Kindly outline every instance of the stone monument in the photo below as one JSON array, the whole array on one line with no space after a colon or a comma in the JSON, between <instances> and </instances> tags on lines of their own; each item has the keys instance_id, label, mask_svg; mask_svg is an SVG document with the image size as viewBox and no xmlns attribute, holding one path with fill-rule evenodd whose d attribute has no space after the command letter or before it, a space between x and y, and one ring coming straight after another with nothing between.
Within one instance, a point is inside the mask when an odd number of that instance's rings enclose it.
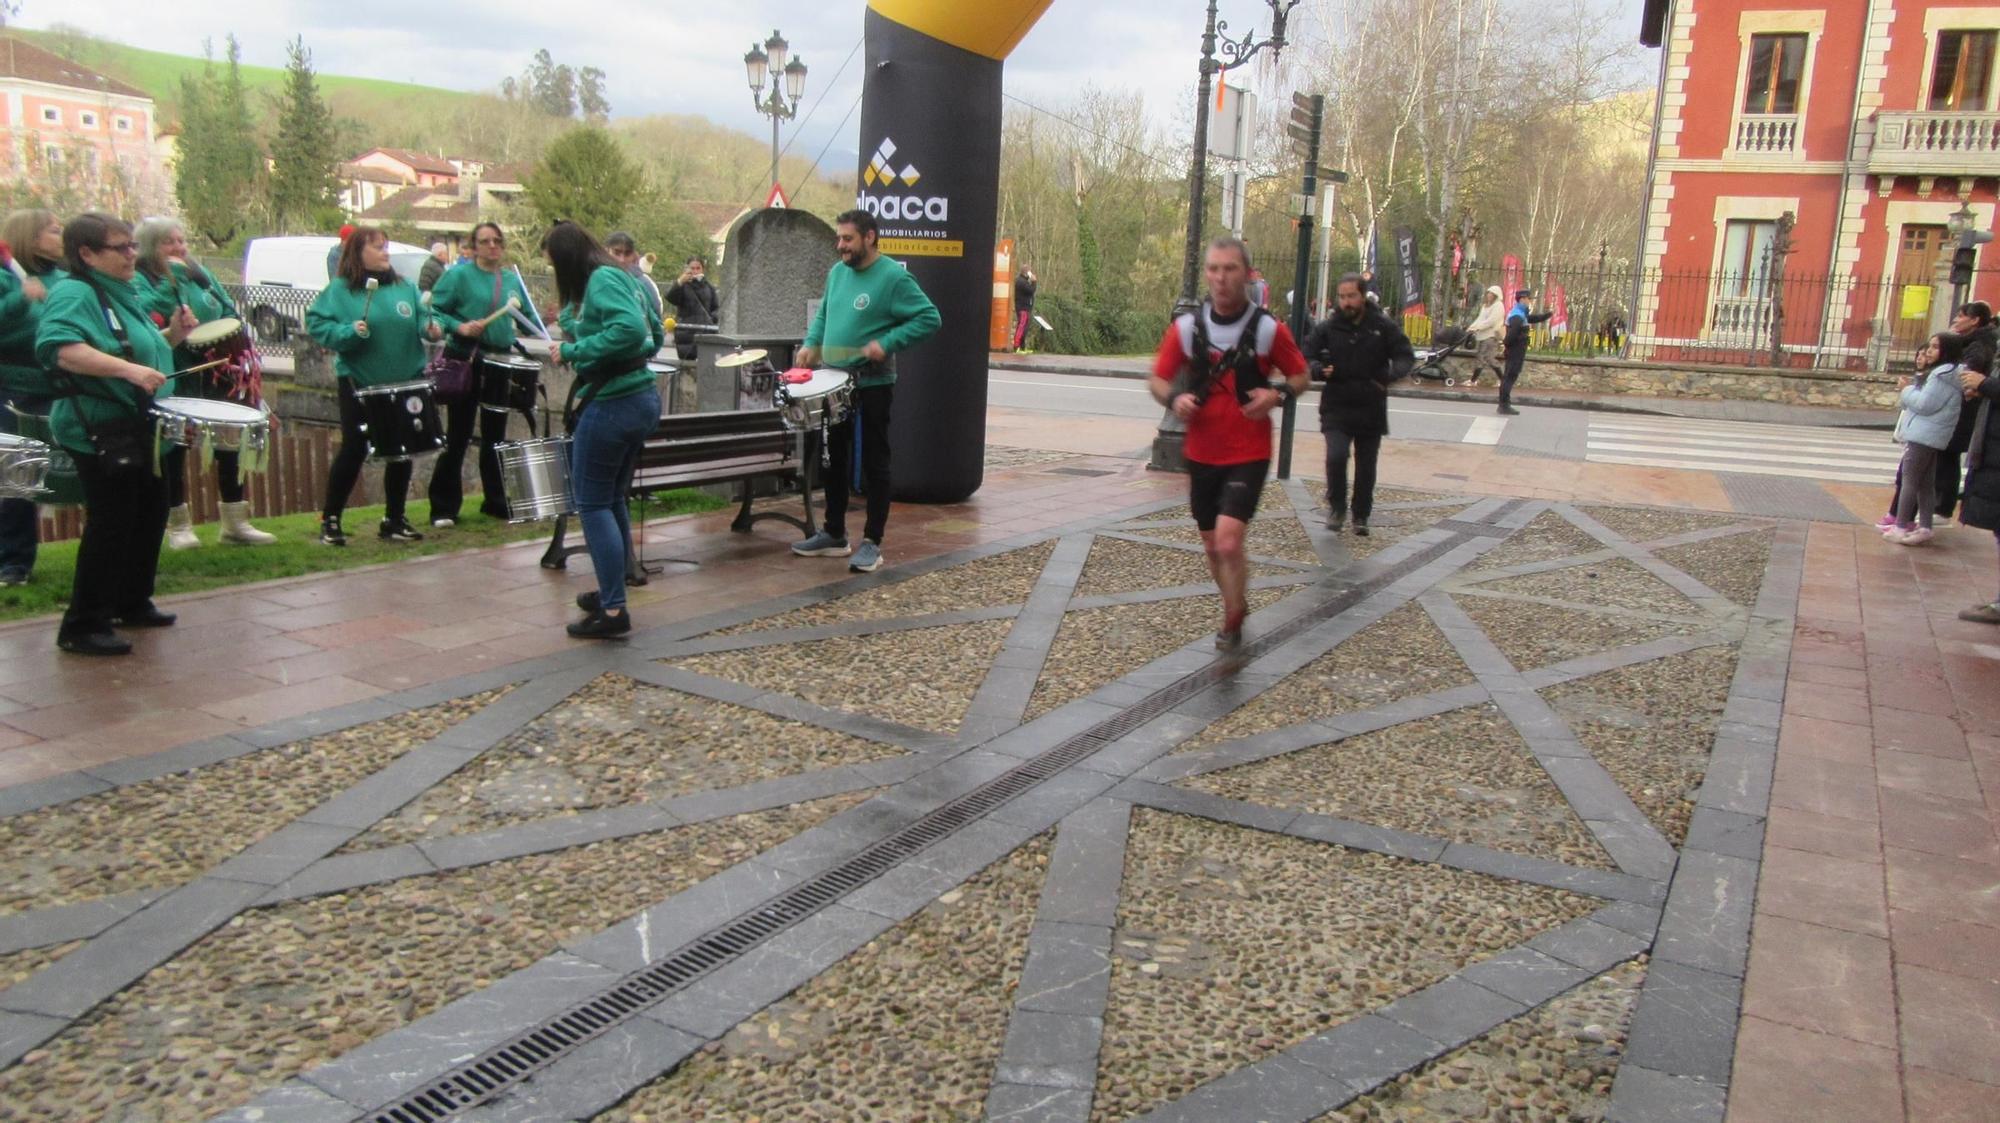
<instances>
[{"instance_id":1,"label":"stone monument","mask_svg":"<svg viewBox=\"0 0 2000 1123\"><path fill-rule=\"evenodd\" d=\"M834 231L825 221L806 211L784 208L769 208L750 212L737 220L727 235L721 263L710 274L720 293L720 333L697 337L697 408L705 411L739 409L737 371L715 367L715 358L746 347L765 348L774 367L785 368L809 325L810 315L824 288L826 274L837 259Z\"/></svg>"}]
</instances>

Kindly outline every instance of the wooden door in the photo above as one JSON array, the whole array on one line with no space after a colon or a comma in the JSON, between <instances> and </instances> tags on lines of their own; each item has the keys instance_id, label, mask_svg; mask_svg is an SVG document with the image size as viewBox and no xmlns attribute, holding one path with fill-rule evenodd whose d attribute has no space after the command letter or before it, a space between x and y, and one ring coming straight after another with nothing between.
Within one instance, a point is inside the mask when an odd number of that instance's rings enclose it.
<instances>
[{"instance_id":1,"label":"wooden door","mask_svg":"<svg viewBox=\"0 0 2000 1123\"><path fill-rule=\"evenodd\" d=\"M1921 316L1906 316L1905 290L1912 286L1928 287L1933 283L1938 260L1945 251L1947 232L1945 225L1905 224L1901 230L1898 251L1892 275L1894 282L1888 309L1894 325L1895 360L1906 360L1927 338L1932 317L1928 308Z\"/></svg>"}]
</instances>

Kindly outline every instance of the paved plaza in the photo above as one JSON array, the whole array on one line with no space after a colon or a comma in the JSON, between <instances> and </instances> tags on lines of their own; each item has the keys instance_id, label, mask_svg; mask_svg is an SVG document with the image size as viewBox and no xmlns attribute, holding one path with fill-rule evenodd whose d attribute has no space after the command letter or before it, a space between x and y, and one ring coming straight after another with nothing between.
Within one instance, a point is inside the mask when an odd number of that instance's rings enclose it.
<instances>
[{"instance_id":1,"label":"paved plaza","mask_svg":"<svg viewBox=\"0 0 2000 1123\"><path fill-rule=\"evenodd\" d=\"M182 599L183 623L113 668L57 658L46 621L0 629L0 864L0 1119L118 1121L749 1120L1976 1120L2000 1115L1999 633L1951 618L1993 584L1991 537L1952 530L1926 551L1886 546L1865 528L1886 489L1829 480L1816 522L1773 516L1770 493L1659 466L1563 463L1462 444L1391 443L1372 537L1328 533L1317 479L1272 481L1250 536L1252 614L1239 657L1214 652L1219 608L1177 478L1143 470L1149 423L999 410L991 419L987 485L963 505L897 508L882 571L791 558L777 528L730 535L724 514L653 524L644 553L666 565L632 600L639 629L625 644L576 644L557 627L588 575L541 571L532 544Z\"/></svg>"}]
</instances>

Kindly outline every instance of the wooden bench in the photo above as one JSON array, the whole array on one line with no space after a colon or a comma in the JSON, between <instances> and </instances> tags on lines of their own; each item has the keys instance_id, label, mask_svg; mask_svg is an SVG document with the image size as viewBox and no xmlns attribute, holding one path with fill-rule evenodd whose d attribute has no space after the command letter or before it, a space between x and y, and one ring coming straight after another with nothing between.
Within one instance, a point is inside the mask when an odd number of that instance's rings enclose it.
<instances>
[{"instance_id":1,"label":"wooden bench","mask_svg":"<svg viewBox=\"0 0 2000 1123\"><path fill-rule=\"evenodd\" d=\"M664 417L644 445L625 491L628 497L705 484L741 483L740 508L729 528L745 534L760 520L774 519L791 524L808 536L817 532L812 499L813 467L818 458L817 438L811 441L785 426L777 409L672 414ZM752 512L755 481L767 477L796 478L800 483L803 518L781 511ZM541 561L543 568L564 569L570 555L585 552L585 547L565 545L568 515L556 519L552 540ZM644 584L647 575L635 553L628 558L628 584Z\"/></svg>"}]
</instances>

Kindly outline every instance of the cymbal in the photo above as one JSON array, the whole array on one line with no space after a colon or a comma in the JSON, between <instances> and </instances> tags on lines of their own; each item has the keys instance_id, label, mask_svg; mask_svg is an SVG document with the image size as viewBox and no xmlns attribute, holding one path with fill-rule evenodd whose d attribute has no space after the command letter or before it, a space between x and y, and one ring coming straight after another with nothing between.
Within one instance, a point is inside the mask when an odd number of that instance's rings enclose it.
<instances>
[{"instance_id":1,"label":"cymbal","mask_svg":"<svg viewBox=\"0 0 2000 1123\"><path fill-rule=\"evenodd\" d=\"M718 358L714 364L719 368L732 368L757 362L766 358L768 354L768 350L761 348L751 348L734 352L728 355Z\"/></svg>"}]
</instances>

